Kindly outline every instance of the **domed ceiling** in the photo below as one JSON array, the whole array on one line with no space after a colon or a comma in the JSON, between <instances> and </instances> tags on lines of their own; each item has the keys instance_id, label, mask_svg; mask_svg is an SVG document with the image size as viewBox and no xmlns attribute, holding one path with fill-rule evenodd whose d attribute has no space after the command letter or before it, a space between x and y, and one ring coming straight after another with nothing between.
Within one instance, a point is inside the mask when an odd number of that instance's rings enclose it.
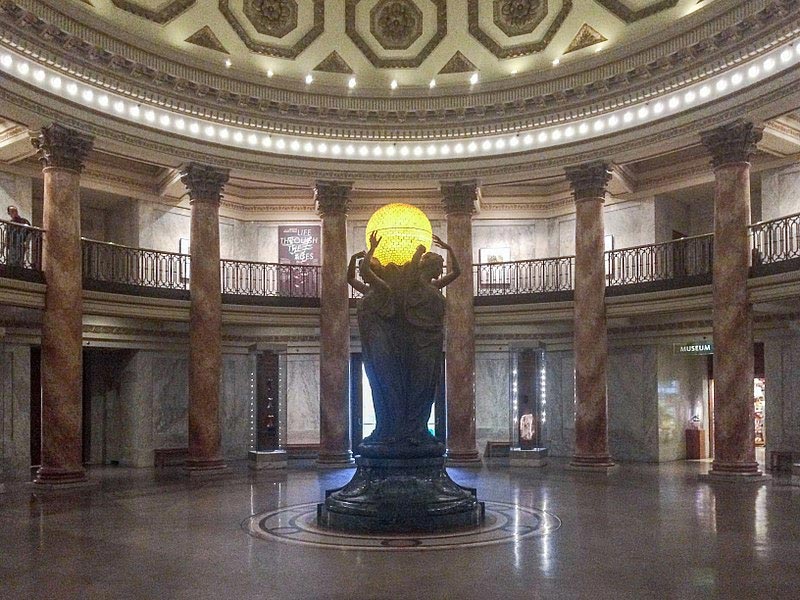
<instances>
[{"instance_id":1,"label":"domed ceiling","mask_svg":"<svg viewBox=\"0 0 800 600\"><path fill-rule=\"evenodd\" d=\"M679 22L693 11L710 6L715 0L260 0L62 0L57 5L70 4L70 16L138 46L174 58L204 63L206 69L226 71L232 77L293 89L322 85L328 92L357 93L367 89L371 95L400 94L409 88L435 94L453 87L476 86L497 82L501 87L512 86L515 79L554 68L680 26Z\"/></svg>"}]
</instances>

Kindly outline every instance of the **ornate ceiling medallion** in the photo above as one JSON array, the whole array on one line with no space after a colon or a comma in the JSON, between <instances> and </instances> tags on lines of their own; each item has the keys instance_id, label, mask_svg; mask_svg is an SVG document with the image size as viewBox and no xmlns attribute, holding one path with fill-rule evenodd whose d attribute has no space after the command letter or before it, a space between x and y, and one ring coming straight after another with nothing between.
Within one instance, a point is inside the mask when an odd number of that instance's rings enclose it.
<instances>
[{"instance_id":1,"label":"ornate ceiling medallion","mask_svg":"<svg viewBox=\"0 0 800 600\"><path fill-rule=\"evenodd\" d=\"M154 10L146 8L142 6L133 0L112 0L112 3L117 7L125 11L159 24L163 24L173 19L194 5L197 0L174 0L168 3L159 10Z\"/></svg>"},{"instance_id":2,"label":"ornate ceiling medallion","mask_svg":"<svg viewBox=\"0 0 800 600\"><path fill-rule=\"evenodd\" d=\"M479 0L469 0L468 7L469 33L498 58L505 59L529 55L543 51L551 41L563 23L572 8L572 0L563 0L561 8L543 34L538 40L519 44L505 45L497 41L482 29L480 22L480 10L485 10L485 3L479 3ZM493 4L495 24L509 36L533 32L547 14L547 0L496 0ZM507 15L502 15L504 6L508 6ZM498 19L498 9L500 14Z\"/></svg>"},{"instance_id":3,"label":"ornate ceiling medallion","mask_svg":"<svg viewBox=\"0 0 800 600\"><path fill-rule=\"evenodd\" d=\"M532 33L545 17L548 11L548 0L495 0L493 8L494 23L507 35L511 37Z\"/></svg>"},{"instance_id":4,"label":"ornate ceiling medallion","mask_svg":"<svg viewBox=\"0 0 800 600\"><path fill-rule=\"evenodd\" d=\"M622 0L595 0L601 5L626 23L632 23L673 7L677 5L678 0L661 0L637 10L630 9Z\"/></svg>"},{"instance_id":5,"label":"ornate ceiling medallion","mask_svg":"<svg viewBox=\"0 0 800 600\"><path fill-rule=\"evenodd\" d=\"M258 32L272 37L281 38L297 28L298 23L297 14L298 7L296 0L244 0L243 7L244 13Z\"/></svg>"},{"instance_id":6,"label":"ornate ceiling medallion","mask_svg":"<svg viewBox=\"0 0 800 600\"><path fill-rule=\"evenodd\" d=\"M433 36L415 56L400 58L377 54L358 30L356 22L356 8L362 0L345 0L345 12L346 32L348 36L376 68L415 68L421 65L447 34L447 0L383 0L374 6L370 14L370 33L385 50L400 50L409 48L419 39L423 32L423 14L418 6L418 2L428 2L436 6L436 30Z\"/></svg>"},{"instance_id":7,"label":"ornate ceiling medallion","mask_svg":"<svg viewBox=\"0 0 800 600\"><path fill-rule=\"evenodd\" d=\"M608 40L608 39L595 29L586 23L584 23L564 52L564 54L579 50Z\"/></svg>"},{"instance_id":8,"label":"ornate ceiling medallion","mask_svg":"<svg viewBox=\"0 0 800 600\"><path fill-rule=\"evenodd\" d=\"M282 46L255 39L242 24L231 6L231 0L219 0L219 10L249 49L259 54L289 59L294 59L310 46L324 31L324 0L304 0L313 3L313 21L307 33L291 46ZM280 38L297 29L298 21L297 17L298 5L296 0L244 0L243 7L245 16L259 33L275 38Z\"/></svg>"},{"instance_id":9,"label":"ornate ceiling medallion","mask_svg":"<svg viewBox=\"0 0 800 600\"><path fill-rule=\"evenodd\" d=\"M383 48L393 50L407 50L423 33L423 14L417 6L409 0L382 0L372 10L370 14L370 31Z\"/></svg>"}]
</instances>

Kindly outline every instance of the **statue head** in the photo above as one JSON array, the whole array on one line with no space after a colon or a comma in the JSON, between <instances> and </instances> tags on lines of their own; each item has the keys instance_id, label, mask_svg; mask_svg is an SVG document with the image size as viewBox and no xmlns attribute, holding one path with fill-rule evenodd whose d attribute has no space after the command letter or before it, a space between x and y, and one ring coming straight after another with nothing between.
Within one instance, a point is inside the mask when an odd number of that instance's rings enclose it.
<instances>
[{"instance_id":1,"label":"statue head","mask_svg":"<svg viewBox=\"0 0 800 600\"><path fill-rule=\"evenodd\" d=\"M442 275L444 266L444 260L442 256L434 252L426 252L420 259L419 265L421 274L427 279L434 279L438 278Z\"/></svg>"},{"instance_id":2,"label":"statue head","mask_svg":"<svg viewBox=\"0 0 800 600\"><path fill-rule=\"evenodd\" d=\"M370 260L370 268L373 273L380 278L384 278L384 268L380 261L373 257ZM360 268L363 278L363 263Z\"/></svg>"}]
</instances>

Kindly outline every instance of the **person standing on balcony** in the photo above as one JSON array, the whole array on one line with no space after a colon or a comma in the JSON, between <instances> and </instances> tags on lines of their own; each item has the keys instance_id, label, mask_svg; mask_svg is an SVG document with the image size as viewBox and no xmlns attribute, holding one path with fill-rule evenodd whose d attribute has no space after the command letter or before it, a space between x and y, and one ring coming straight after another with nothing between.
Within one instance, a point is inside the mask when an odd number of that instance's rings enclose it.
<instances>
[{"instance_id":1,"label":"person standing on balcony","mask_svg":"<svg viewBox=\"0 0 800 600\"><path fill-rule=\"evenodd\" d=\"M15 266L20 267L24 266L25 250L26 241L31 231L23 227L7 227L6 240L7 262L8 266ZM18 208L12 205L7 207L7 214L9 215L11 223L28 227L31 225L30 221L20 216Z\"/></svg>"}]
</instances>

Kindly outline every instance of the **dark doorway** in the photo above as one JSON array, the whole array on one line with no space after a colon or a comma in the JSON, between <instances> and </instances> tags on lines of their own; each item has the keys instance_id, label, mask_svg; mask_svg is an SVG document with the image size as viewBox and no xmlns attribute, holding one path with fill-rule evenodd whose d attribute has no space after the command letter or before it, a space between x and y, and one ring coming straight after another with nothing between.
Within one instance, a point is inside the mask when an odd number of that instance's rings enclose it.
<instances>
[{"instance_id":1,"label":"dark doorway","mask_svg":"<svg viewBox=\"0 0 800 600\"><path fill-rule=\"evenodd\" d=\"M268 452L278 450L280 446L280 376L279 357L278 353L270 351L259 352L256 358L256 450Z\"/></svg>"},{"instance_id":2,"label":"dark doorway","mask_svg":"<svg viewBox=\"0 0 800 600\"><path fill-rule=\"evenodd\" d=\"M352 451L355 454L363 438L363 378L361 375L363 372L363 362L361 353L351 353L350 370L351 438Z\"/></svg>"},{"instance_id":3,"label":"dark doorway","mask_svg":"<svg viewBox=\"0 0 800 600\"><path fill-rule=\"evenodd\" d=\"M94 361L90 360L89 351L84 348L82 359L82 461L85 466L91 462L91 446L92 404L91 384L93 377L97 377L94 366Z\"/></svg>"}]
</instances>

